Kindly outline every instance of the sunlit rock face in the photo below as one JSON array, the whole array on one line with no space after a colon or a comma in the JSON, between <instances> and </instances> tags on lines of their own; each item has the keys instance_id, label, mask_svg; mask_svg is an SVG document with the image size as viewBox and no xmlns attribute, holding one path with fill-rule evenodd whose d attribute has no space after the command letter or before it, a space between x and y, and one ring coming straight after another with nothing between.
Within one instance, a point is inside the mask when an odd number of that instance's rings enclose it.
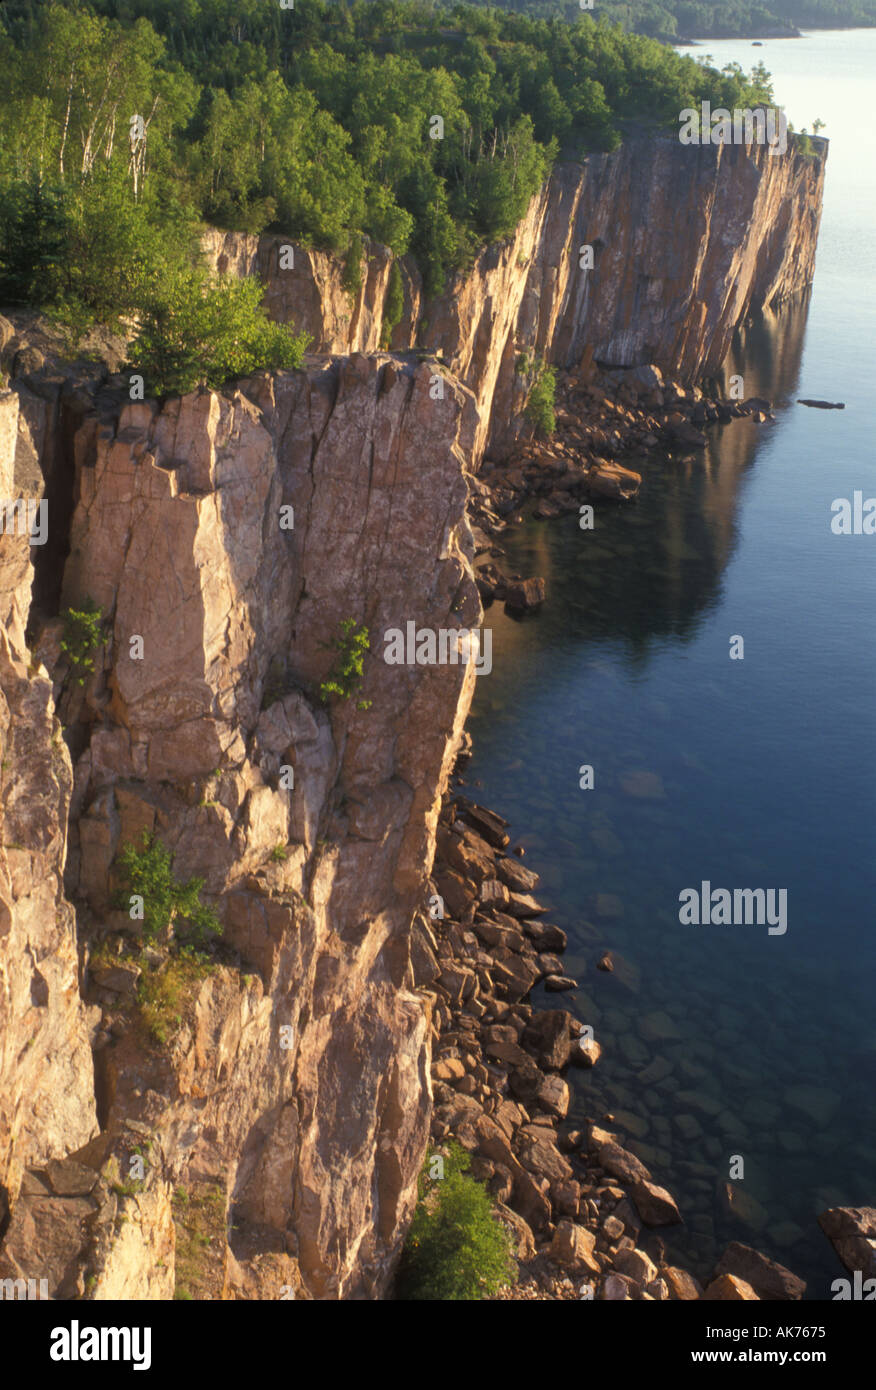
<instances>
[{"instance_id":1,"label":"sunlit rock face","mask_svg":"<svg viewBox=\"0 0 876 1390\"><path fill-rule=\"evenodd\" d=\"M568 367L586 358L621 367L652 363L687 381L718 370L736 329L753 309L779 304L812 284L826 157L798 154L792 137L785 154L771 154L767 145L687 145L665 138L631 140L611 154L592 154L582 164L559 164L508 241L482 250L470 271L451 278L442 297L424 303L417 269L404 259L405 316L391 336L394 350L420 346L440 353L475 396L479 411L475 459L487 448L498 457L514 443L527 384L516 368L522 353ZM206 247L214 265L229 272L260 274L267 284L266 304L271 315L310 331L316 351L341 352L379 344L388 265L386 248L368 245L364 286L351 298L342 289L343 264L324 254L296 250L295 269L280 270L282 238L210 233Z\"/></svg>"},{"instance_id":2,"label":"sunlit rock face","mask_svg":"<svg viewBox=\"0 0 876 1390\"><path fill-rule=\"evenodd\" d=\"M25 627L30 609L36 550L25 531L6 523L0 538L0 962L0 1230L17 1195L26 1167L60 1157L87 1141L97 1132L88 1015L80 996L74 913L62 891L72 777L70 759L55 712L51 680L25 644ZM39 505L44 491L35 439L40 414L33 399L9 390L0 394L0 498L5 504L17 498Z\"/></svg>"},{"instance_id":3,"label":"sunlit rock face","mask_svg":"<svg viewBox=\"0 0 876 1390\"><path fill-rule=\"evenodd\" d=\"M527 390L520 354L558 363L654 364L690 378L718 369L735 328L752 309L796 294L811 281L825 161L753 148L686 147L666 138L558 167L508 242L487 249L427 305L415 265L402 262L405 313L390 338L395 357L379 352L391 257L367 242L359 290L348 293L340 261L297 247L287 268L284 238L210 232L206 248L217 269L266 278L268 311L312 335L308 367L162 403L132 403L118 379L20 376L0 398L0 494L49 501L49 540L43 551L22 535L0 534L0 1276L49 1278L53 1297L168 1298L186 1261L185 1228L172 1196L182 1188L213 1223L200 1297L376 1298L385 1292L414 1198L429 1122L430 1000L412 984L410 928L433 859L438 811L474 688L471 665L396 665L382 660L388 630L473 628L481 621L466 514L467 471L513 447ZM90 942L132 927L116 901L118 852L148 830L171 848L179 877L198 876L223 923L227 956L193 985L179 1023L158 1046L88 960ZM60 607L99 604L106 638L86 679L62 683ZM362 689L355 698L325 703L319 698L345 621L370 632ZM124 1163L148 1140L149 1165L130 1192ZM444 358L417 363L414 345Z\"/></svg>"},{"instance_id":4,"label":"sunlit rock face","mask_svg":"<svg viewBox=\"0 0 876 1390\"><path fill-rule=\"evenodd\" d=\"M472 397L449 379L436 397L428 369L356 355L301 372L255 377L226 395L205 392L157 405L128 404L87 417L75 441L75 499L61 601L75 608L90 597L105 615L107 642L83 688L68 687L60 711L78 733L66 889L92 925L126 926L115 904L113 866L120 849L150 829L175 853L174 872L203 879L242 966L220 966L198 985L190 1015L165 1049L149 1048L135 1028L98 1053L103 1135L122 1139L132 1120L157 1137L151 1183L139 1207L156 1238L142 1247L166 1251L167 1185L215 1181L234 1206L239 1252L227 1251L225 1296L256 1296L264 1251L286 1262L280 1272L305 1297L375 1297L384 1289L413 1200L429 1126L429 1002L410 986L408 931L431 865L438 810L474 686L472 665L404 667L385 663L383 633L409 622L436 629L476 626L481 610L471 573L465 469L476 419ZM325 705L318 691L337 657L333 642L349 617L371 634L358 697ZM97 1297L134 1287L137 1244L101 1246ZM94 1087L87 1043L77 1081L91 1114L55 1151L69 1154L94 1134ZM81 1019L71 909L60 899L71 950L54 956L76 1018ZM138 1297L165 1297L166 1277L143 1258ZM55 796L54 825L65 829L71 767L60 744L67 780ZM46 765L53 756L50 720L30 733ZM46 676L23 685L31 701L52 702ZM64 852L61 833L53 847L56 891ZM85 1154L88 1162L106 1164L106 1144ZM30 841L45 838L32 807ZM73 1036L73 1022L58 1014L56 1026ZM26 1009L14 1005L13 1038ZM53 787L39 766L44 801ZM81 1258L97 1261L93 1239Z\"/></svg>"}]
</instances>

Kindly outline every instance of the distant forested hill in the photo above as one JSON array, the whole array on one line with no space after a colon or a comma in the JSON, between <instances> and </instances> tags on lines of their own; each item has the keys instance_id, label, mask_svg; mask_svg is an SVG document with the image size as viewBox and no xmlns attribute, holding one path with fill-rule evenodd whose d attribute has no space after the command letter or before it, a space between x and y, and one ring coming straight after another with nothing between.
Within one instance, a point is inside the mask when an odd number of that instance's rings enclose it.
<instances>
[{"instance_id":1,"label":"distant forested hill","mask_svg":"<svg viewBox=\"0 0 876 1390\"><path fill-rule=\"evenodd\" d=\"M826 29L876 26L876 0L593 0L593 14L607 16L630 31L670 41L679 39L790 36L804 29ZM496 3L502 9L544 18L559 17L570 20L582 12L578 0L474 0L474 3Z\"/></svg>"}]
</instances>

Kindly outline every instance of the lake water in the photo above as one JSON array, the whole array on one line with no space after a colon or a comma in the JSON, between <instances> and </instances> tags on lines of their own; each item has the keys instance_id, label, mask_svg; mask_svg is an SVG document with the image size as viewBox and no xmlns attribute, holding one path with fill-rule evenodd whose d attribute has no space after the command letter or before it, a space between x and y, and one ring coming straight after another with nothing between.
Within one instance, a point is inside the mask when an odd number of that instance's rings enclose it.
<instances>
[{"instance_id":1,"label":"lake water","mask_svg":"<svg viewBox=\"0 0 876 1390\"><path fill-rule=\"evenodd\" d=\"M625 508L598 507L595 531L580 531L575 517L544 523L529 521L504 540L506 570L546 576L549 602L537 616L513 622L494 604L485 621L493 630L493 672L479 680L471 723L475 753L466 778L473 795L506 816L542 881L540 894L570 938L565 966L582 981L576 995L535 997L538 1007L569 1004L605 1048L595 1072L574 1074L573 1118L615 1116L614 1127L678 1198L687 1225L663 1232L669 1254L705 1278L727 1241L740 1238L780 1260L809 1281L808 1297L831 1298L830 1282L844 1272L814 1218L829 1204L876 1204L876 942L874 938L876 770L876 536L834 536L830 526L833 499L876 496L872 344L876 305L876 173L870 120L876 87L876 31L845 31L783 41L704 43L716 63L763 61L797 130L821 117L831 143L815 282L809 303L755 324L733 351L747 393L773 398L777 419L761 427L744 420L711 432L708 451L686 460L651 457L639 501ZM681 926L678 894L704 880L714 887L787 889L788 932L770 937L766 926ZM733 1185L744 1209L732 1216L719 1192L734 1154L744 1158L744 1180ZM846 401L845 411L819 412L793 403L798 396ZM593 968L607 946L621 959L613 975ZM594 766L594 789L579 789L579 766ZM730 638L744 637L744 660L730 660Z\"/></svg>"}]
</instances>

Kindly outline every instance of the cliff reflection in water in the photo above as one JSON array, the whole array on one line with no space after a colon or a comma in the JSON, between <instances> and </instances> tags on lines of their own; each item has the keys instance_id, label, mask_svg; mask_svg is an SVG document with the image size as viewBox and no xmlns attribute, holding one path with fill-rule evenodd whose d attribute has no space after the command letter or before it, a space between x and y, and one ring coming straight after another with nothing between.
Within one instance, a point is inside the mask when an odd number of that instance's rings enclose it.
<instances>
[{"instance_id":1,"label":"cliff reflection in water","mask_svg":"<svg viewBox=\"0 0 876 1390\"><path fill-rule=\"evenodd\" d=\"M575 518L549 522L529 521L508 536L503 567L528 575L542 575L547 581L548 603L524 641L518 624L497 616L501 605L488 611L484 623L494 629L495 651L501 659L535 647L559 652L598 642L622 641L628 662L640 667L654 645L672 637L687 642L699 631L702 618L718 602L722 575L734 551L740 490L763 437L776 426L743 419L707 428L710 443L705 451L651 454L623 460L644 475L639 500L627 506L596 502L594 531L580 531ZM808 308L808 295L776 313L759 314L737 338L722 373L725 392L732 375L743 375L744 397L763 396L779 405L793 399L798 379Z\"/></svg>"},{"instance_id":2,"label":"cliff reflection in water","mask_svg":"<svg viewBox=\"0 0 876 1390\"><path fill-rule=\"evenodd\" d=\"M514 622L495 604L484 620L493 631L494 672L478 682L470 726L475 749L468 776L474 795L507 817L542 879L537 895L570 938L563 969L581 983L563 1002L594 1027L604 1053L595 1071L573 1075L572 1122L614 1113L629 1146L678 1197L686 1225L667 1234L667 1249L704 1279L732 1238L753 1243L809 1280L813 1297L823 1297L836 1262L812 1215L829 1204L867 1202L876 1182L872 1149L862 1135L873 1114L857 1083L868 1050L866 988L875 968L855 929L868 907L862 827L848 811L859 799L853 740L833 736L848 725L847 705L866 710L856 665L841 690L833 673L859 615L851 549L839 553L818 518L823 499L822 446L800 406L761 426L744 419L711 429L705 452L643 459L640 499L627 506L596 505L596 529L581 532L575 518L526 523L506 538L503 568L546 577L548 600L538 616ZM746 396L765 395L779 406L795 397L808 304L751 323L724 368L725 379L742 372ZM683 928L678 915L680 889L707 878L719 884L787 887L791 926L780 944L763 932ZM729 1152L745 1154L749 1227L728 1209L720 1194ZM618 975L595 972L597 954L607 947L627 965ZM729 661L728 638L745 634L746 661ZM654 1056L671 1075L655 1087L645 1068ZM578 787L581 764L594 767L594 790ZM535 989L535 1007L557 1007L557 997Z\"/></svg>"}]
</instances>

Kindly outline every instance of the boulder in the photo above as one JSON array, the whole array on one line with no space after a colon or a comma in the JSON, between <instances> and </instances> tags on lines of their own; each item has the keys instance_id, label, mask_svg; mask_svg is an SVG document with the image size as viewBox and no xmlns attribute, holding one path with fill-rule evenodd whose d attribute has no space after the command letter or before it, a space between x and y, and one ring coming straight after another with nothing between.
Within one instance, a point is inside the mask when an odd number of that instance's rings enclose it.
<instances>
[{"instance_id":1,"label":"boulder","mask_svg":"<svg viewBox=\"0 0 876 1390\"><path fill-rule=\"evenodd\" d=\"M504 599L507 590L508 579L494 563L490 562L480 567L475 574L475 581L483 600Z\"/></svg>"},{"instance_id":2,"label":"boulder","mask_svg":"<svg viewBox=\"0 0 876 1390\"><path fill-rule=\"evenodd\" d=\"M801 1300L807 1284L786 1268L750 1247L734 1241L727 1248L715 1268L714 1275L716 1281L721 1275L731 1274L751 1285L759 1298L769 1301L790 1300Z\"/></svg>"},{"instance_id":3,"label":"boulder","mask_svg":"<svg viewBox=\"0 0 876 1390\"><path fill-rule=\"evenodd\" d=\"M532 1229L523 1216L506 1206L501 1202L496 1202L495 1209L497 1215L502 1224L506 1226L511 1234L515 1256L519 1261L526 1262L535 1258L536 1252L535 1240Z\"/></svg>"},{"instance_id":4,"label":"boulder","mask_svg":"<svg viewBox=\"0 0 876 1390\"><path fill-rule=\"evenodd\" d=\"M510 896L509 912L516 918L521 919L533 917L543 914L545 910L531 894L523 894L512 892Z\"/></svg>"},{"instance_id":5,"label":"boulder","mask_svg":"<svg viewBox=\"0 0 876 1390\"><path fill-rule=\"evenodd\" d=\"M539 1088L536 1099L539 1105L545 1110L559 1119L564 1119L568 1113L570 1101L570 1092L568 1084L558 1075L554 1073L546 1077Z\"/></svg>"},{"instance_id":6,"label":"boulder","mask_svg":"<svg viewBox=\"0 0 876 1390\"><path fill-rule=\"evenodd\" d=\"M865 1279L876 1277L876 1207L836 1207L823 1212L818 1218L819 1225L833 1245L836 1252L846 1269L851 1272L860 1271Z\"/></svg>"},{"instance_id":7,"label":"boulder","mask_svg":"<svg viewBox=\"0 0 876 1390\"><path fill-rule=\"evenodd\" d=\"M515 1097L525 1104L531 1103L536 1097L544 1078L543 1074L531 1058L526 1055L524 1059L511 1073L509 1079L509 1089Z\"/></svg>"},{"instance_id":8,"label":"boulder","mask_svg":"<svg viewBox=\"0 0 876 1390\"><path fill-rule=\"evenodd\" d=\"M624 371L622 378L623 382L630 385L639 394L646 394L654 390L662 389L663 379L660 368L652 364L647 364L634 367Z\"/></svg>"},{"instance_id":9,"label":"boulder","mask_svg":"<svg viewBox=\"0 0 876 1390\"><path fill-rule=\"evenodd\" d=\"M544 1186L530 1173L522 1169L515 1179L511 1201L515 1210L520 1212L533 1230L540 1231L551 1221L551 1204Z\"/></svg>"},{"instance_id":10,"label":"boulder","mask_svg":"<svg viewBox=\"0 0 876 1390\"><path fill-rule=\"evenodd\" d=\"M600 461L593 465L588 474L587 483L592 494L613 500L624 501L632 499L638 494L642 480L641 475L614 462Z\"/></svg>"},{"instance_id":11,"label":"boulder","mask_svg":"<svg viewBox=\"0 0 876 1390\"><path fill-rule=\"evenodd\" d=\"M632 1281L619 1273L612 1273L606 1278L602 1291L601 1298L605 1301L631 1301L631 1291Z\"/></svg>"},{"instance_id":12,"label":"boulder","mask_svg":"<svg viewBox=\"0 0 876 1390\"><path fill-rule=\"evenodd\" d=\"M473 803L459 801L458 812L461 818L469 825L494 848L503 849L508 845L510 837L507 832L507 822L494 812Z\"/></svg>"},{"instance_id":13,"label":"boulder","mask_svg":"<svg viewBox=\"0 0 876 1390\"><path fill-rule=\"evenodd\" d=\"M607 1173L627 1183L650 1183L651 1175L646 1167L632 1154L622 1148L617 1142L614 1136L592 1124L590 1128L589 1143L590 1152L595 1152L598 1163Z\"/></svg>"},{"instance_id":14,"label":"boulder","mask_svg":"<svg viewBox=\"0 0 876 1390\"><path fill-rule=\"evenodd\" d=\"M764 1229L769 1218L766 1210L758 1200L735 1181L727 1181L719 1185L719 1201L722 1209L728 1215L748 1226L754 1231L760 1231Z\"/></svg>"},{"instance_id":15,"label":"boulder","mask_svg":"<svg viewBox=\"0 0 876 1390\"><path fill-rule=\"evenodd\" d=\"M697 1280L686 1271L678 1267L672 1266L662 1266L660 1272L661 1276L669 1287L670 1298L681 1301L692 1301L700 1298L703 1290Z\"/></svg>"},{"instance_id":16,"label":"boulder","mask_svg":"<svg viewBox=\"0 0 876 1390\"><path fill-rule=\"evenodd\" d=\"M526 893L532 891L537 885L539 881L539 875L511 858L500 858L495 865L497 876L504 882L509 889L519 893Z\"/></svg>"},{"instance_id":17,"label":"boulder","mask_svg":"<svg viewBox=\"0 0 876 1390\"><path fill-rule=\"evenodd\" d=\"M463 1063L457 1058L450 1057L439 1061L433 1064L432 1075L435 1080L452 1084L465 1076L465 1069Z\"/></svg>"},{"instance_id":18,"label":"boulder","mask_svg":"<svg viewBox=\"0 0 876 1390\"><path fill-rule=\"evenodd\" d=\"M487 907L496 906L500 908L508 907L510 896L507 886L496 878L490 878L481 883L479 893L480 902Z\"/></svg>"},{"instance_id":19,"label":"boulder","mask_svg":"<svg viewBox=\"0 0 876 1390\"><path fill-rule=\"evenodd\" d=\"M530 578L528 579L508 582L505 593L505 599L506 609L513 613L521 613L538 609L545 600L546 592L545 580L541 578Z\"/></svg>"},{"instance_id":20,"label":"boulder","mask_svg":"<svg viewBox=\"0 0 876 1390\"><path fill-rule=\"evenodd\" d=\"M641 1250L635 1248L618 1250L612 1260L617 1271L628 1276L643 1287L655 1280L658 1276L658 1269L649 1256Z\"/></svg>"},{"instance_id":21,"label":"boulder","mask_svg":"<svg viewBox=\"0 0 876 1390\"><path fill-rule=\"evenodd\" d=\"M410 958L415 986L428 986L440 975L441 969L435 954L428 932L419 921L415 920L411 929L410 942Z\"/></svg>"},{"instance_id":22,"label":"boulder","mask_svg":"<svg viewBox=\"0 0 876 1390\"><path fill-rule=\"evenodd\" d=\"M540 972L537 966L527 958L512 955L507 961L495 961L491 967L490 972L496 984L503 987L508 998L514 1003L522 999L539 979Z\"/></svg>"},{"instance_id":23,"label":"boulder","mask_svg":"<svg viewBox=\"0 0 876 1390\"><path fill-rule=\"evenodd\" d=\"M564 1182L573 1177L572 1165L556 1146L553 1131L545 1126L528 1126L526 1135L521 1132L518 1138L518 1154L520 1163L531 1173L550 1182Z\"/></svg>"},{"instance_id":24,"label":"boulder","mask_svg":"<svg viewBox=\"0 0 876 1390\"><path fill-rule=\"evenodd\" d=\"M759 1296L750 1284L738 1277L730 1274L725 1274L714 1279L707 1287L701 1296L703 1300L712 1301L759 1301Z\"/></svg>"},{"instance_id":25,"label":"boulder","mask_svg":"<svg viewBox=\"0 0 876 1390\"><path fill-rule=\"evenodd\" d=\"M523 928L538 950L564 951L568 940L566 933L554 925L539 922L533 919L526 919L522 924Z\"/></svg>"},{"instance_id":26,"label":"boulder","mask_svg":"<svg viewBox=\"0 0 876 1390\"><path fill-rule=\"evenodd\" d=\"M630 1194L643 1223L650 1227L658 1227L679 1224L682 1220L676 1201L667 1190L650 1181L640 1181L633 1184Z\"/></svg>"},{"instance_id":27,"label":"boulder","mask_svg":"<svg viewBox=\"0 0 876 1390\"><path fill-rule=\"evenodd\" d=\"M581 1037L576 1040L572 1046L570 1060L572 1064L580 1067L589 1068L595 1066L601 1056L602 1048L595 1038L587 1037Z\"/></svg>"},{"instance_id":28,"label":"boulder","mask_svg":"<svg viewBox=\"0 0 876 1390\"><path fill-rule=\"evenodd\" d=\"M586 1271L595 1274L600 1273L600 1266L594 1257L595 1235L581 1226L569 1220L562 1220L557 1225L550 1247L550 1257L559 1265L574 1272Z\"/></svg>"},{"instance_id":29,"label":"boulder","mask_svg":"<svg viewBox=\"0 0 876 1390\"><path fill-rule=\"evenodd\" d=\"M569 1062L572 1046L570 1032L572 1015L565 1010L556 1009L534 1012L523 1032L522 1043L534 1056L540 1067L550 1070L559 1071Z\"/></svg>"},{"instance_id":30,"label":"boulder","mask_svg":"<svg viewBox=\"0 0 876 1390\"><path fill-rule=\"evenodd\" d=\"M436 871L433 876L436 891L441 897L449 915L453 918L458 920L463 915L471 900L472 895L469 886L459 873L445 868Z\"/></svg>"}]
</instances>

